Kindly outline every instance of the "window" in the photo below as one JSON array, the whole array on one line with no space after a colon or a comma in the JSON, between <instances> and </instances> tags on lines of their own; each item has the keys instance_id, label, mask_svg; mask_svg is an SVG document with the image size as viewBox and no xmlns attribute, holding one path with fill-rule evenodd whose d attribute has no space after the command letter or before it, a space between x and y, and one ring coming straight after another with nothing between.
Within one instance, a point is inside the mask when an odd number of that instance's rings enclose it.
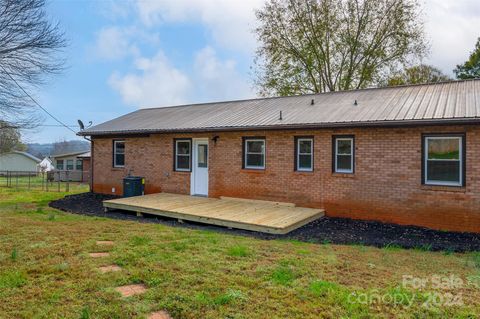
<instances>
[{"instance_id":1,"label":"window","mask_svg":"<svg viewBox=\"0 0 480 319\"><path fill-rule=\"evenodd\" d=\"M244 168L251 169L265 169L265 138L244 138Z\"/></svg>"},{"instance_id":2,"label":"window","mask_svg":"<svg viewBox=\"0 0 480 319\"><path fill-rule=\"evenodd\" d=\"M77 159L76 162L76 170L82 171L83 169L83 161L81 159Z\"/></svg>"},{"instance_id":3,"label":"window","mask_svg":"<svg viewBox=\"0 0 480 319\"><path fill-rule=\"evenodd\" d=\"M343 173L354 173L354 136L334 136L333 141L333 155L334 153L333 164L334 172Z\"/></svg>"},{"instance_id":4,"label":"window","mask_svg":"<svg viewBox=\"0 0 480 319\"><path fill-rule=\"evenodd\" d=\"M57 164L56 166L57 170L64 170L64 160L58 160L57 161L56 160Z\"/></svg>"},{"instance_id":5,"label":"window","mask_svg":"<svg viewBox=\"0 0 480 319\"><path fill-rule=\"evenodd\" d=\"M197 163L198 161L198 167L205 168L209 167L208 166L208 146L205 144L199 144L198 147L198 158Z\"/></svg>"},{"instance_id":6,"label":"window","mask_svg":"<svg viewBox=\"0 0 480 319\"><path fill-rule=\"evenodd\" d=\"M113 166L116 167L124 167L125 163L125 141L114 141L113 160Z\"/></svg>"},{"instance_id":7,"label":"window","mask_svg":"<svg viewBox=\"0 0 480 319\"><path fill-rule=\"evenodd\" d=\"M179 140L175 140L175 160L174 167L176 171L191 171L191 140L189 139L177 139Z\"/></svg>"},{"instance_id":8,"label":"window","mask_svg":"<svg viewBox=\"0 0 480 319\"><path fill-rule=\"evenodd\" d=\"M73 170L73 160L69 159L71 160L67 160L66 163L66 170Z\"/></svg>"},{"instance_id":9,"label":"window","mask_svg":"<svg viewBox=\"0 0 480 319\"><path fill-rule=\"evenodd\" d=\"M424 172L423 178L424 184L433 185L462 186L464 185L465 148L463 135L451 135L447 136L443 135L433 135L429 136L424 136L423 152L424 164L423 170Z\"/></svg>"},{"instance_id":10,"label":"window","mask_svg":"<svg viewBox=\"0 0 480 319\"><path fill-rule=\"evenodd\" d=\"M313 158L314 160L313 151L313 137L295 137L295 170L300 171L313 171Z\"/></svg>"}]
</instances>

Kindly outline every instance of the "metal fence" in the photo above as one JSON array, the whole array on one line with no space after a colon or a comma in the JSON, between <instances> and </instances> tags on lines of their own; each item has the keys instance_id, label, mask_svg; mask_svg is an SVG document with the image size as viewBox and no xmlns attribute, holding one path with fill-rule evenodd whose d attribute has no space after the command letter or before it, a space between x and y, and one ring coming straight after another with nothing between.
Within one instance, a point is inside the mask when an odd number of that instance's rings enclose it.
<instances>
[{"instance_id":1,"label":"metal fence","mask_svg":"<svg viewBox=\"0 0 480 319\"><path fill-rule=\"evenodd\" d=\"M62 171L56 170L48 172L24 171L0 171L0 187L4 187L20 189L27 189L57 192L70 192L87 188L90 180L90 171Z\"/></svg>"}]
</instances>

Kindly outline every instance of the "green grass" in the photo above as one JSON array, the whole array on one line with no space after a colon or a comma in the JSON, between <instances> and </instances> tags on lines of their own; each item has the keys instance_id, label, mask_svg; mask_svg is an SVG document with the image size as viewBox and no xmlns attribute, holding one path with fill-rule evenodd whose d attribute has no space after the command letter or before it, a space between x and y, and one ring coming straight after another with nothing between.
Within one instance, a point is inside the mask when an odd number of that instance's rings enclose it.
<instances>
[{"instance_id":1,"label":"green grass","mask_svg":"<svg viewBox=\"0 0 480 319\"><path fill-rule=\"evenodd\" d=\"M231 247L228 249L228 255L235 257L247 257L249 254L247 247L240 245L236 245Z\"/></svg>"},{"instance_id":2,"label":"green grass","mask_svg":"<svg viewBox=\"0 0 480 319\"><path fill-rule=\"evenodd\" d=\"M0 187L0 318L144 318L153 311L167 310L173 318L382 318L475 318L480 311L480 253L450 254L429 251L428 246L415 250L405 250L390 244L381 249L366 246L338 245L331 243L308 243L291 240L265 240L216 232L93 217L64 213L48 207L47 202L66 194L18 191ZM428 293L444 291L430 287L420 290L402 286L402 277L406 275L428 279L433 273L448 277L452 273L470 284L447 292L462 294L463 306L446 305L430 308L422 307ZM149 288L145 295L123 299L114 290L116 286L141 282ZM97 267L116 263L123 268L120 272L102 274L97 271ZM110 251L110 257L95 259L89 257L88 252ZM96 246L96 240L113 240L114 246ZM388 297L384 302L374 301L377 295ZM372 299L372 303L361 303L362 298Z\"/></svg>"},{"instance_id":3,"label":"green grass","mask_svg":"<svg viewBox=\"0 0 480 319\"><path fill-rule=\"evenodd\" d=\"M325 297L330 294L335 293L340 290L341 290L341 288L338 284L327 281L322 280L319 280L312 282L309 287L310 292L317 297Z\"/></svg>"}]
</instances>

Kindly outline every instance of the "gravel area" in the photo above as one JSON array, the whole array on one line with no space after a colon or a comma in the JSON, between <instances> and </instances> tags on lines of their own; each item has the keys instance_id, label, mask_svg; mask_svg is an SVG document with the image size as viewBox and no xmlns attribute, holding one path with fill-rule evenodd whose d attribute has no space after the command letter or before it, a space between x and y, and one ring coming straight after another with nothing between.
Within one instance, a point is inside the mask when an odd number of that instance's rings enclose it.
<instances>
[{"instance_id":1,"label":"gravel area","mask_svg":"<svg viewBox=\"0 0 480 319\"><path fill-rule=\"evenodd\" d=\"M175 219L152 215L144 214L144 217L137 217L135 213L118 210L111 210L107 213L104 213L102 201L116 197L91 193L83 193L81 194L71 195L59 200L51 202L49 206L63 211L90 216L95 216L126 220L131 220L146 223L158 223L176 227L184 227L193 229L214 230L220 232L248 236L265 239L291 239L308 242L324 243L365 245L379 247L395 247L412 248L436 251L440 250L461 252L470 251L480 251L480 234L438 231L416 226L403 226L370 221L365 221L342 218L335 218L325 217L310 223L285 235L274 235L242 230L231 229L210 225L188 222L180 223Z\"/></svg>"}]
</instances>

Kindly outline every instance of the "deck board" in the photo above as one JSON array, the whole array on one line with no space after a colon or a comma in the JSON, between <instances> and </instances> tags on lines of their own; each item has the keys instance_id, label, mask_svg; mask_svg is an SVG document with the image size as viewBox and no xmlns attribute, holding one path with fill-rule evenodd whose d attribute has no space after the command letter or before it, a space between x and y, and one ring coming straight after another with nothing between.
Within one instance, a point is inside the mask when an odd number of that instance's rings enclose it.
<instances>
[{"instance_id":1,"label":"deck board","mask_svg":"<svg viewBox=\"0 0 480 319\"><path fill-rule=\"evenodd\" d=\"M296 207L290 203L273 202L230 198L211 198L165 193L158 193L143 196L139 196L109 200L103 202L104 207L111 209L120 209L163 216L185 220L254 231L278 234L284 234L324 216L324 210L319 209Z\"/></svg>"}]
</instances>

